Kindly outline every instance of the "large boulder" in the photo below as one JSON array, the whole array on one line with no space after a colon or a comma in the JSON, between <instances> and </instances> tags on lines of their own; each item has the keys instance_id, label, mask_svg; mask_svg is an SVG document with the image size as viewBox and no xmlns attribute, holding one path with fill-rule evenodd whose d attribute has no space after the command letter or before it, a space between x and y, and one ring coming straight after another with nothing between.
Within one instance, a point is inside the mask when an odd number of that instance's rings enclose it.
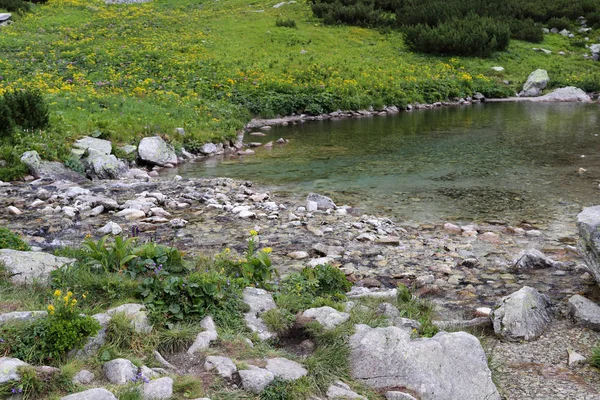
<instances>
[{"instance_id":1,"label":"large boulder","mask_svg":"<svg viewBox=\"0 0 600 400\"><path fill-rule=\"evenodd\" d=\"M4 325L3 324L17 321L20 322L26 322L34 320L43 317L47 316L47 311L18 311L16 312L12 312L8 313L0 314L0 326Z\"/></svg>"},{"instance_id":2,"label":"large boulder","mask_svg":"<svg viewBox=\"0 0 600 400\"><path fill-rule=\"evenodd\" d=\"M94 154L84 159L83 163L86 169L86 173L92 180L105 179L118 179L127 173L128 169L126 163L117 159L114 155L98 154Z\"/></svg>"},{"instance_id":3,"label":"large boulder","mask_svg":"<svg viewBox=\"0 0 600 400\"><path fill-rule=\"evenodd\" d=\"M27 166L30 174L39 179L42 178L58 181L60 180L74 182L78 183L89 182L85 177L72 170L69 169L60 162L42 161L37 151L27 151L22 155L20 160Z\"/></svg>"},{"instance_id":4,"label":"large boulder","mask_svg":"<svg viewBox=\"0 0 600 400\"><path fill-rule=\"evenodd\" d=\"M261 393L267 385L269 385L274 379L274 375L269 371L265 369L250 365L248 370L243 370L239 371L239 375L242 387L246 390L257 394Z\"/></svg>"},{"instance_id":5,"label":"large boulder","mask_svg":"<svg viewBox=\"0 0 600 400\"><path fill-rule=\"evenodd\" d=\"M591 45L590 45L589 49L592 55L592 59L596 61L598 61L600 58L600 44L593 44Z\"/></svg>"},{"instance_id":6,"label":"large boulder","mask_svg":"<svg viewBox=\"0 0 600 400\"><path fill-rule=\"evenodd\" d=\"M269 330L260 316L264 312L276 308L276 305L271 294L263 289L248 287L243 290L243 301L248 305L249 311L243 315L247 326L252 332L256 332L261 340L266 340L275 336L275 334Z\"/></svg>"},{"instance_id":7,"label":"large boulder","mask_svg":"<svg viewBox=\"0 0 600 400\"><path fill-rule=\"evenodd\" d=\"M545 89L550 79L546 70L539 69L532 72L525 83L522 90L519 94L520 97L536 97L541 95L543 89Z\"/></svg>"},{"instance_id":8,"label":"large boulder","mask_svg":"<svg viewBox=\"0 0 600 400\"><path fill-rule=\"evenodd\" d=\"M578 324L596 331L600 331L600 306L594 302L580 295L574 295L569 300L569 313Z\"/></svg>"},{"instance_id":9,"label":"large boulder","mask_svg":"<svg viewBox=\"0 0 600 400\"><path fill-rule=\"evenodd\" d=\"M0 260L4 265L9 275L12 282L18 284L30 284L36 282L40 284L48 284L49 278L52 271L75 261L74 259L62 257L57 257L47 253L28 251L20 251L9 249L0 249Z\"/></svg>"},{"instance_id":10,"label":"large boulder","mask_svg":"<svg viewBox=\"0 0 600 400\"><path fill-rule=\"evenodd\" d=\"M227 379L231 379L233 375L237 370L236 366L230 358L221 356L208 356L205 360L204 368L208 371L215 369L221 377Z\"/></svg>"},{"instance_id":11,"label":"large boulder","mask_svg":"<svg viewBox=\"0 0 600 400\"><path fill-rule=\"evenodd\" d=\"M585 92L581 89L574 87L570 86L568 87L560 88L538 98L537 97L537 101L550 102L591 102L592 100L590 96Z\"/></svg>"},{"instance_id":12,"label":"large boulder","mask_svg":"<svg viewBox=\"0 0 600 400\"><path fill-rule=\"evenodd\" d=\"M117 400L117 397L107 390L103 388L96 388L92 389L86 390L85 391L72 394L61 398L61 400Z\"/></svg>"},{"instance_id":13,"label":"large boulder","mask_svg":"<svg viewBox=\"0 0 600 400\"><path fill-rule=\"evenodd\" d=\"M495 333L507 340L518 341L524 340L528 341L535 340L544 333L551 320L550 305L550 299L533 288L524 285L520 290L500 299L495 308L489 316L492 320Z\"/></svg>"},{"instance_id":14,"label":"large boulder","mask_svg":"<svg viewBox=\"0 0 600 400\"><path fill-rule=\"evenodd\" d=\"M204 330L197 335L193 343L190 347L187 352L189 354L193 354L198 351L204 351L210 347L210 343L218 339L218 335L217 331L216 326L211 316L207 316L201 321L200 325Z\"/></svg>"},{"instance_id":15,"label":"large boulder","mask_svg":"<svg viewBox=\"0 0 600 400\"><path fill-rule=\"evenodd\" d=\"M28 364L16 358L4 357L0 357L0 384L2 384L12 380L19 380L20 376L18 373L17 369L22 366L27 366Z\"/></svg>"},{"instance_id":16,"label":"large boulder","mask_svg":"<svg viewBox=\"0 0 600 400\"><path fill-rule=\"evenodd\" d=\"M331 198L319 194L313 193L309 193L306 199L307 203L307 208L309 211L322 210L326 211L327 210L336 208L336 205Z\"/></svg>"},{"instance_id":17,"label":"large boulder","mask_svg":"<svg viewBox=\"0 0 600 400\"><path fill-rule=\"evenodd\" d=\"M441 332L431 338L412 339L409 331L395 327L373 328L366 325L356 325L356 333L349 338L351 375L358 381L376 389L402 387L415 394L422 400L479 400L483 399L499 400L500 396L492 380L485 353L477 338L465 332L448 333Z\"/></svg>"},{"instance_id":18,"label":"large boulder","mask_svg":"<svg viewBox=\"0 0 600 400\"><path fill-rule=\"evenodd\" d=\"M73 153L82 155L86 152L91 153L89 154L95 153L107 155L111 154L112 150L112 144L110 141L86 136L74 142L73 147L77 150Z\"/></svg>"},{"instance_id":19,"label":"large boulder","mask_svg":"<svg viewBox=\"0 0 600 400\"><path fill-rule=\"evenodd\" d=\"M577 217L577 226L580 238L579 246L580 252L583 256L588 270L600 284L600 206L592 206L584 209Z\"/></svg>"},{"instance_id":20,"label":"large boulder","mask_svg":"<svg viewBox=\"0 0 600 400\"><path fill-rule=\"evenodd\" d=\"M158 136L146 137L141 140L138 147L138 153L140 158L144 161L151 164L162 166L169 164L176 165L178 162L177 156L173 147Z\"/></svg>"},{"instance_id":21,"label":"large boulder","mask_svg":"<svg viewBox=\"0 0 600 400\"><path fill-rule=\"evenodd\" d=\"M106 379L113 384L122 385L126 384L132 381L136 377L138 369L131 361L126 359L118 358L105 363L102 367L102 369Z\"/></svg>"}]
</instances>

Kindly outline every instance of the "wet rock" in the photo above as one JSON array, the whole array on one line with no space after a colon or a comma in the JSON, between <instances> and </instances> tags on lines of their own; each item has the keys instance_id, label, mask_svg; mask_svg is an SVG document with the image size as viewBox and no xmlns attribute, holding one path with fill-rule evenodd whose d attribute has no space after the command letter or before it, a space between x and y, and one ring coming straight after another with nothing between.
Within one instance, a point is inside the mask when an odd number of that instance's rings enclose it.
<instances>
[{"instance_id":1,"label":"wet rock","mask_svg":"<svg viewBox=\"0 0 600 400\"><path fill-rule=\"evenodd\" d=\"M490 316L492 320L495 333L500 336L508 340L515 341L523 340L528 341L535 340L545 332L551 320L550 305L550 299L546 296L541 294L536 290L525 285L523 288L512 294L501 299L496 305Z\"/></svg>"},{"instance_id":2,"label":"wet rock","mask_svg":"<svg viewBox=\"0 0 600 400\"><path fill-rule=\"evenodd\" d=\"M119 204L116 200L106 196L100 195L81 195L76 197L75 204L82 205L86 205L90 207L90 208L94 208L101 205L107 210L115 210L119 208Z\"/></svg>"},{"instance_id":3,"label":"wet rock","mask_svg":"<svg viewBox=\"0 0 600 400\"><path fill-rule=\"evenodd\" d=\"M338 311L331 307L325 306L324 307L314 308L309 309L305 310L302 314L303 317L311 318L315 320L320 324L327 330L332 329L348 320L350 318L350 314Z\"/></svg>"},{"instance_id":4,"label":"wet rock","mask_svg":"<svg viewBox=\"0 0 600 400\"><path fill-rule=\"evenodd\" d=\"M175 228L181 228L185 227L188 223L189 222L183 219L177 218L170 221L171 226Z\"/></svg>"},{"instance_id":5,"label":"wet rock","mask_svg":"<svg viewBox=\"0 0 600 400\"><path fill-rule=\"evenodd\" d=\"M336 207L335 203L332 200L332 199L326 196L321 195L314 193L309 193L309 194L306 199L308 205L308 202L312 202L316 203L318 211L319 210L321 210L325 211L331 209L335 209Z\"/></svg>"},{"instance_id":6,"label":"wet rock","mask_svg":"<svg viewBox=\"0 0 600 400\"><path fill-rule=\"evenodd\" d=\"M586 267L596 280L598 282L600 282L600 206L586 207L577 217L577 226L581 242L580 245L582 254L585 260Z\"/></svg>"},{"instance_id":7,"label":"wet rock","mask_svg":"<svg viewBox=\"0 0 600 400\"><path fill-rule=\"evenodd\" d=\"M169 377L163 377L157 379L151 380L143 384L141 389L143 400L164 400L172 398L173 393L173 379Z\"/></svg>"},{"instance_id":8,"label":"wet rock","mask_svg":"<svg viewBox=\"0 0 600 400\"><path fill-rule=\"evenodd\" d=\"M177 165L178 161L177 156L173 147L158 136L148 137L142 139L139 144L138 149L139 157L144 161L153 165L163 166L167 164Z\"/></svg>"},{"instance_id":9,"label":"wet rock","mask_svg":"<svg viewBox=\"0 0 600 400\"><path fill-rule=\"evenodd\" d=\"M216 145L213 143L206 143L200 148L199 152L204 155L211 155L217 153L218 150Z\"/></svg>"},{"instance_id":10,"label":"wet rock","mask_svg":"<svg viewBox=\"0 0 600 400\"><path fill-rule=\"evenodd\" d=\"M69 395L61 398L61 400L117 400L117 397L107 390L103 388L94 388Z\"/></svg>"},{"instance_id":11,"label":"wet rock","mask_svg":"<svg viewBox=\"0 0 600 400\"><path fill-rule=\"evenodd\" d=\"M600 306L594 302L580 295L574 295L569 300L569 312L571 316L579 325L586 327L595 331L600 331Z\"/></svg>"},{"instance_id":12,"label":"wet rock","mask_svg":"<svg viewBox=\"0 0 600 400\"><path fill-rule=\"evenodd\" d=\"M141 304L129 303L128 304L124 304L115 308L109 309L106 313L111 317L118 313L123 314L130 320L131 327L138 333L150 333L152 330L152 326L147 315L145 307Z\"/></svg>"},{"instance_id":13,"label":"wet rock","mask_svg":"<svg viewBox=\"0 0 600 400\"><path fill-rule=\"evenodd\" d=\"M110 220L107 224L97 230L99 233L106 234L118 235L122 233L124 231L123 230L120 225L111 221Z\"/></svg>"},{"instance_id":14,"label":"wet rock","mask_svg":"<svg viewBox=\"0 0 600 400\"><path fill-rule=\"evenodd\" d=\"M207 316L201 321L200 325L205 330L199 333L198 334L194 342L187 351L188 354L193 354L198 351L202 351L207 349L210 347L210 343L218 339L218 334L213 320L211 316Z\"/></svg>"},{"instance_id":15,"label":"wet rock","mask_svg":"<svg viewBox=\"0 0 600 400\"><path fill-rule=\"evenodd\" d=\"M0 385L10 381L15 380L15 381L20 380L20 376L17 369L22 366L27 366L28 364L23 361L16 358L6 357L0 357Z\"/></svg>"},{"instance_id":16,"label":"wet rock","mask_svg":"<svg viewBox=\"0 0 600 400\"><path fill-rule=\"evenodd\" d=\"M528 269L542 269L555 267L557 263L545 255L541 251L534 249L530 249L521 252L517 257L514 262L515 268L527 270Z\"/></svg>"},{"instance_id":17,"label":"wet rock","mask_svg":"<svg viewBox=\"0 0 600 400\"><path fill-rule=\"evenodd\" d=\"M462 228L459 227L459 226L449 223L445 223L443 226L444 231L445 231L448 233L456 235L460 235L462 232Z\"/></svg>"},{"instance_id":18,"label":"wet rock","mask_svg":"<svg viewBox=\"0 0 600 400\"><path fill-rule=\"evenodd\" d=\"M216 369L220 376L226 379L231 379L233 375L237 370L237 368L231 359L226 357L218 356L208 356L205 361L204 368L208 371Z\"/></svg>"},{"instance_id":19,"label":"wet rock","mask_svg":"<svg viewBox=\"0 0 600 400\"><path fill-rule=\"evenodd\" d=\"M374 388L401 387L411 390L422 400L478 400L482 399L499 400L500 396L492 381L485 353L476 337L464 332L448 333L442 332L429 339L411 339L410 332L395 327L373 328L366 325L356 325L356 333L350 337L350 363L352 375L356 380Z\"/></svg>"},{"instance_id":20,"label":"wet rock","mask_svg":"<svg viewBox=\"0 0 600 400\"><path fill-rule=\"evenodd\" d=\"M269 371L265 369L259 368L254 366L250 366L248 370L242 370L238 372L241 380L241 384L244 389L251 392L258 394L262 392L268 384L270 384L274 379L274 375Z\"/></svg>"},{"instance_id":21,"label":"wet rock","mask_svg":"<svg viewBox=\"0 0 600 400\"><path fill-rule=\"evenodd\" d=\"M265 368L273 374L277 378L288 381L295 381L308 374L308 371L300 364L296 362L289 360L285 358L271 358L267 360L267 364Z\"/></svg>"},{"instance_id":22,"label":"wet rock","mask_svg":"<svg viewBox=\"0 0 600 400\"><path fill-rule=\"evenodd\" d=\"M39 318L47 316L47 311L18 311L16 312L12 312L8 313L0 314L0 326L6 323L13 322L25 322L32 321Z\"/></svg>"},{"instance_id":23,"label":"wet rock","mask_svg":"<svg viewBox=\"0 0 600 400\"><path fill-rule=\"evenodd\" d=\"M141 210L133 208L127 208L123 210L122 210L117 213L116 212L116 216L122 217L129 221L133 220L144 219L146 216L145 212Z\"/></svg>"},{"instance_id":24,"label":"wet rock","mask_svg":"<svg viewBox=\"0 0 600 400\"><path fill-rule=\"evenodd\" d=\"M248 327L252 332L256 332L261 340L266 340L275 336L275 333L270 332L260 316L260 314L277 307L270 292L268 292L262 289L248 287L243 290L243 300L250 308L249 312L244 314L244 318Z\"/></svg>"},{"instance_id":25,"label":"wet rock","mask_svg":"<svg viewBox=\"0 0 600 400\"><path fill-rule=\"evenodd\" d=\"M531 73L528 78L524 85L522 90L519 94L520 97L536 97L541 95L543 89L545 89L550 79L546 70L538 69Z\"/></svg>"},{"instance_id":26,"label":"wet rock","mask_svg":"<svg viewBox=\"0 0 600 400\"><path fill-rule=\"evenodd\" d=\"M136 376L138 369L131 361L123 358L118 358L105 363L102 367L102 370L106 379L113 384L122 385L129 383Z\"/></svg>"},{"instance_id":27,"label":"wet rock","mask_svg":"<svg viewBox=\"0 0 600 400\"><path fill-rule=\"evenodd\" d=\"M60 268L65 265L76 261L73 259L62 257L57 257L43 252L21 251L6 249L0 249L0 260L4 265L10 276L10 280L14 283L19 284L31 284L35 282L44 285L48 284L50 273L54 270Z\"/></svg>"},{"instance_id":28,"label":"wet rock","mask_svg":"<svg viewBox=\"0 0 600 400\"><path fill-rule=\"evenodd\" d=\"M366 397L359 395L355 392L351 390L349 386L341 381L337 381L330 385L326 393L327 399L332 399L344 400L353 399L364 400L368 400Z\"/></svg>"},{"instance_id":29,"label":"wet rock","mask_svg":"<svg viewBox=\"0 0 600 400\"><path fill-rule=\"evenodd\" d=\"M85 385L89 384L94 381L95 377L95 375L91 372L87 370L81 370L74 376L72 382L78 384Z\"/></svg>"}]
</instances>

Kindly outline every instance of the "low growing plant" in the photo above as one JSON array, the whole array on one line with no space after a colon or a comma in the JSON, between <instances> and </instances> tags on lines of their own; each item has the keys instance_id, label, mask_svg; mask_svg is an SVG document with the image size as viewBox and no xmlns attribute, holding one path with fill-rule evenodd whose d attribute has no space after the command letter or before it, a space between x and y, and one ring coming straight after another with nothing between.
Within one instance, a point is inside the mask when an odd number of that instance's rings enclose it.
<instances>
[{"instance_id":1,"label":"low growing plant","mask_svg":"<svg viewBox=\"0 0 600 400\"><path fill-rule=\"evenodd\" d=\"M0 227L0 249L10 249L24 251L29 251L30 249L29 245L22 240L19 235L13 232L6 228Z\"/></svg>"}]
</instances>

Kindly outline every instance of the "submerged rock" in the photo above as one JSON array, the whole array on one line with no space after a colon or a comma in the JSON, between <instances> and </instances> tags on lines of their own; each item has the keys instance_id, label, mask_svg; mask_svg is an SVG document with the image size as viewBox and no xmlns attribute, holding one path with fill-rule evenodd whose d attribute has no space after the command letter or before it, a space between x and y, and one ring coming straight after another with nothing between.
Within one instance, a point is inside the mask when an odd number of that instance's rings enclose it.
<instances>
[{"instance_id":1,"label":"submerged rock","mask_svg":"<svg viewBox=\"0 0 600 400\"><path fill-rule=\"evenodd\" d=\"M534 249L530 249L521 252L517 257L514 263L517 269L542 269L554 267L557 263L545 255L541 251Z\"/></svg>"}]
</instances>

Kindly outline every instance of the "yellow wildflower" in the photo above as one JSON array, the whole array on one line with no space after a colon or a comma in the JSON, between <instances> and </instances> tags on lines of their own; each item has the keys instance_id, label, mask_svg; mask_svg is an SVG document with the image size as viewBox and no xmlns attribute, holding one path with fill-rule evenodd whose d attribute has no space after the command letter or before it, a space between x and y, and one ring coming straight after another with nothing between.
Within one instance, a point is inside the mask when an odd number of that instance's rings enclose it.
<instances>
[{"instance_id":1,"label":"yellow wildflower","mask_svg":"<svg viewBox=\"0 0 600 400\"><path fill-rule=\"evenodd\" d=\"M263 251L263 252L267 254L270 254L272 252L272 248L268 247L265 248L261 250Z\"/></svg>"},{"instance_id":2,"label":"yellow wildflower","mask_svg":"<svg viewBox=\"0 0 600 400\"><path fill-rule=\"evenodd\" d=\"M55 310L54 306L52 305L48 305L47 310L48 308L48 312L52 315L54 314Z\"/></svg>"},{"instance_id":3,"label":"yellow wildflower","mask_svg":"<svg viewBox=\"0 0 600 400\"><path fill-rule=\"evenodd\" d=\"M57 290L54 292L54 296L56 297L60 297L62 294L61 290Z\"/></svg>"},{"instance_id":4,"label":"yellow wildflower","mask_svg":"<svg viewBox=\"0 0 600 400\"><path fill-rule=\"evenodd\" d=\"M70 291L68 291L67 296L68 297L72 297L73 295L74 294Z\"/></svg>"},{"instance_id":5,"label":"yellow wildflower","mask_svg":"<svg viewBox=\"0 0 600 400\"><path fill-rule=\"evenodd\" d=\"M253 236L257 236L258 234L259 233L255 230L254 229L250 230L250 235Z\"/></svg>"}]
</instances>

